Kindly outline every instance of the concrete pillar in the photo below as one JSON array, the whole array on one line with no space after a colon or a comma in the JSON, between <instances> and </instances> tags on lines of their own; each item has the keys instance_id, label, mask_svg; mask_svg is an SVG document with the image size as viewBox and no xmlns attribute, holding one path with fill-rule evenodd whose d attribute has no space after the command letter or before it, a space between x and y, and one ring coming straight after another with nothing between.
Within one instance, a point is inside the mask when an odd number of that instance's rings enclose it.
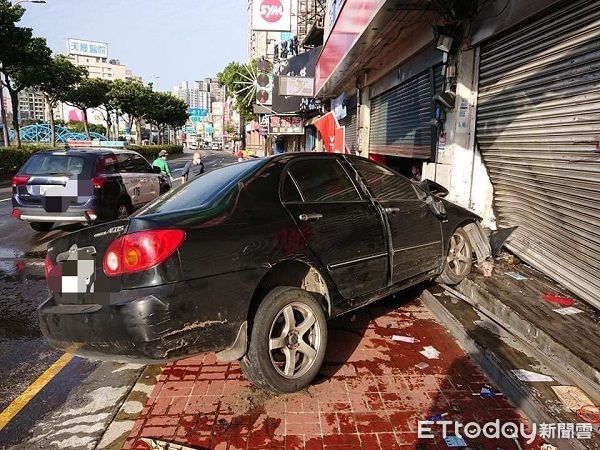
<instances>
[{"instance_id":1,"label":"concrete pillar","mask_svg":"<svg viewBox=\"0 0 600 450\"><path fill-rule=\"evenodd\" d=\"M492 229L496 228L492 205L493 189L476 143L476 116L479 58L478 48L460 51L457 64L457 80L455 109L446 112L446 119L443 131L445 135L445 145L438 145L437 163L426 164L423 171L423 177L434 180L448 188L450 192L448 199L472 210L484 218L484 224Z\"/></svg>"},{"instance_id":2,"label":"concrete pillar","mask_svg":"<svg viewBox=\"0 0 600 450\"><path fill-rule=\"evenodd\" d=\"M369 156L369 141L370 119L370 109L371 105L370 94L370 90L369 86L364 86L359 89L359 103L357 109L357 149L360 156L367 157Z\"/></svg>"}]
</instances>

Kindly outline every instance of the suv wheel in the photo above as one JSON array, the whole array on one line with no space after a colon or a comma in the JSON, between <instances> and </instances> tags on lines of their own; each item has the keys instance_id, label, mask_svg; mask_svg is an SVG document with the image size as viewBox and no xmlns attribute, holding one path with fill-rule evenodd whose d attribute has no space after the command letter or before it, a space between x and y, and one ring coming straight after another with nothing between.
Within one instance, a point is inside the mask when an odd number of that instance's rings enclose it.
<instances>
[{"instance_id":1,"label":"suv wheel","mask_svg":"<svg viewBox=\"0 0 600 450\"><path fill-rule=\"evenodd\" d=\"M443 271L436 280L439 283L454 285L459 283L468 276L472 269L472 245L466 232L462 227L458 227L454 232L450 239L449 248Z\"/></svg>"},{"instance_id":2,"label":"suv wheel","mask_svg":"<svg viewBox=\"0 0 600 450\"><path fill-rule=\"evenodd\" d=\"M325 355L327 340L327 325L325 315L319 302L307 291L293 287L278 287L269 292L262 301L255 315L247 353L240 362L242 370L253 383L264 389L279 393L295 392L309 385L318 373Z\"/></svg>"},{"instance_id":3,"label":"suv wheel","mask_svg":"<svg viewBox=\"0 0 600 450\"><path fill-rule=\"evenodd\" d=\"M54 224L54 222L31 222L29 223L32 229L38 232L48 232L53 228Z\"/></svg>"},{"instance_id":4,"label":"suv wheel","mask_svg":"<svg viewBox=\"0 0 600 450\"><path fill-rule=\"evenodd\" d=\"M131 209L128 204L123 200L121 200L117 206L115 214L115 219L118 220L127 218L131 213Z\"/></svg>"}]
</instances>

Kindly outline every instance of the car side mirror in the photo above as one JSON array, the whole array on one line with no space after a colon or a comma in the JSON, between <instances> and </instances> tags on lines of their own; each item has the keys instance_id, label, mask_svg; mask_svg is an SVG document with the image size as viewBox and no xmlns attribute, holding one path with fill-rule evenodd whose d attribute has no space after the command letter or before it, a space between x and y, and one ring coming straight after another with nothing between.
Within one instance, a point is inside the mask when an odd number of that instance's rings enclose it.
<instances>
[{"instance_id":1,"label":"car side mirror","mask_svg":"<svg viewBox=\"0 0 600 450\"><path fill-rule=\"evenodd\" d=\"M438 183L428 179L426 179L418 183L419 187L428 193L442 198L446 197L449 193L448 189Z\"/></svg>"},{"instance_id":2,"label":"car side mirror","mask_svg":"<svg viewBox=\"0 0 600 450\"><path fill-rule=\"evenodd\" d=\"M162 172L161 168L157 166L153 166L153 173L158 174L160 174Z\"/></svg>"}]
</instances>

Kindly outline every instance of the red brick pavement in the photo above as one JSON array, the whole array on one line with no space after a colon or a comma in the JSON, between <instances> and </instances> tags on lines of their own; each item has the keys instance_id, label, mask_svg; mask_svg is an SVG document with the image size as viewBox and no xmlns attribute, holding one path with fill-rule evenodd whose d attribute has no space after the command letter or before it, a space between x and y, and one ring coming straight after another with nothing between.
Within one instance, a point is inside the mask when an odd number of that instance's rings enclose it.
<instances>
[{"instance_id":1,"label":"red brick pavement","mask_svg":"<svg viewBox=\"0 0 600 450\"><path fill-rule=\"evenodd\" d=\"M493 420L524 422L517 411L501 396L485 398L476 395L488 380L426 308L417 300L396 300L391 298L336 319L329 324L329 340L327 356L319 378L307 389L291 395L277 395L266 393L251 386L237 364L217 364L214 354L194 357L166 365L143 410L124 445L126 449L148 449L140 437L149 437L197 448L234 449L409 449L448 449L441 437L441 427L434 428L436 439L417 439L417 422L445 412L444 420L485 423ZM465 439L471 448L492 449L515 449L515 443L506 440ZM438 359L427 359L418 352L430 344L442 353ZM392 341L393 334L416 337L420 342L412 344ZM429 366L421 370L414 366L425 361ZM533 447L521 442L523 449L539 448L539 442Z\"/></svg>"}]
</instances>

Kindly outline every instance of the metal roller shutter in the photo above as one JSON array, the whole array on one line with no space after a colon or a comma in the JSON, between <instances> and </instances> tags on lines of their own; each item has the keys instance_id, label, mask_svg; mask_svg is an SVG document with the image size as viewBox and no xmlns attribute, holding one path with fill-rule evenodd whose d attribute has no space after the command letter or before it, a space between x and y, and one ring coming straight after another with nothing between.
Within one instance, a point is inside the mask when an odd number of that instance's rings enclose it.
<instances>
[{"instance_id":1,"label":"metal roller shutter","mask_svg":"<svg viewBox=\"0 0 600 450\"><path fill-rule=\"evenodd\" d=\"M347 111L347 116L339 121L340 126L345 126L345 144L351 154L357 154L357 110L358 109L354 108Z\"/></svg>"},{"instance_id":2,"label":"metal roller shutter","mask_svg":"<svg viewBox=\"0 0 600 450\"><path fill-rule=\"evenodd\" d=\"M434 117L434 105L433 98L441 89L441 67L437 66L426 71L371 100L371 115L369 149L371 153L412 158L430 159L435 146L436 130L431 121Z\"/></svg>"},{"instance_id":3,"label":"metal roller shutter","mask_svg":"<svg viewBox=\"0 0 600 450\"><path fill-rule=\"evenodd\" d=\"M590 0L563 3L534 22L521 27L484 45L481 50L477 127L478 144L494 188L494 205L499 227L519 226L509 241L509 248L526 261L562 283L595 307L600 308L600 157L595 146L600 139L600 1Z\"/></svg>"}]
</instances>

